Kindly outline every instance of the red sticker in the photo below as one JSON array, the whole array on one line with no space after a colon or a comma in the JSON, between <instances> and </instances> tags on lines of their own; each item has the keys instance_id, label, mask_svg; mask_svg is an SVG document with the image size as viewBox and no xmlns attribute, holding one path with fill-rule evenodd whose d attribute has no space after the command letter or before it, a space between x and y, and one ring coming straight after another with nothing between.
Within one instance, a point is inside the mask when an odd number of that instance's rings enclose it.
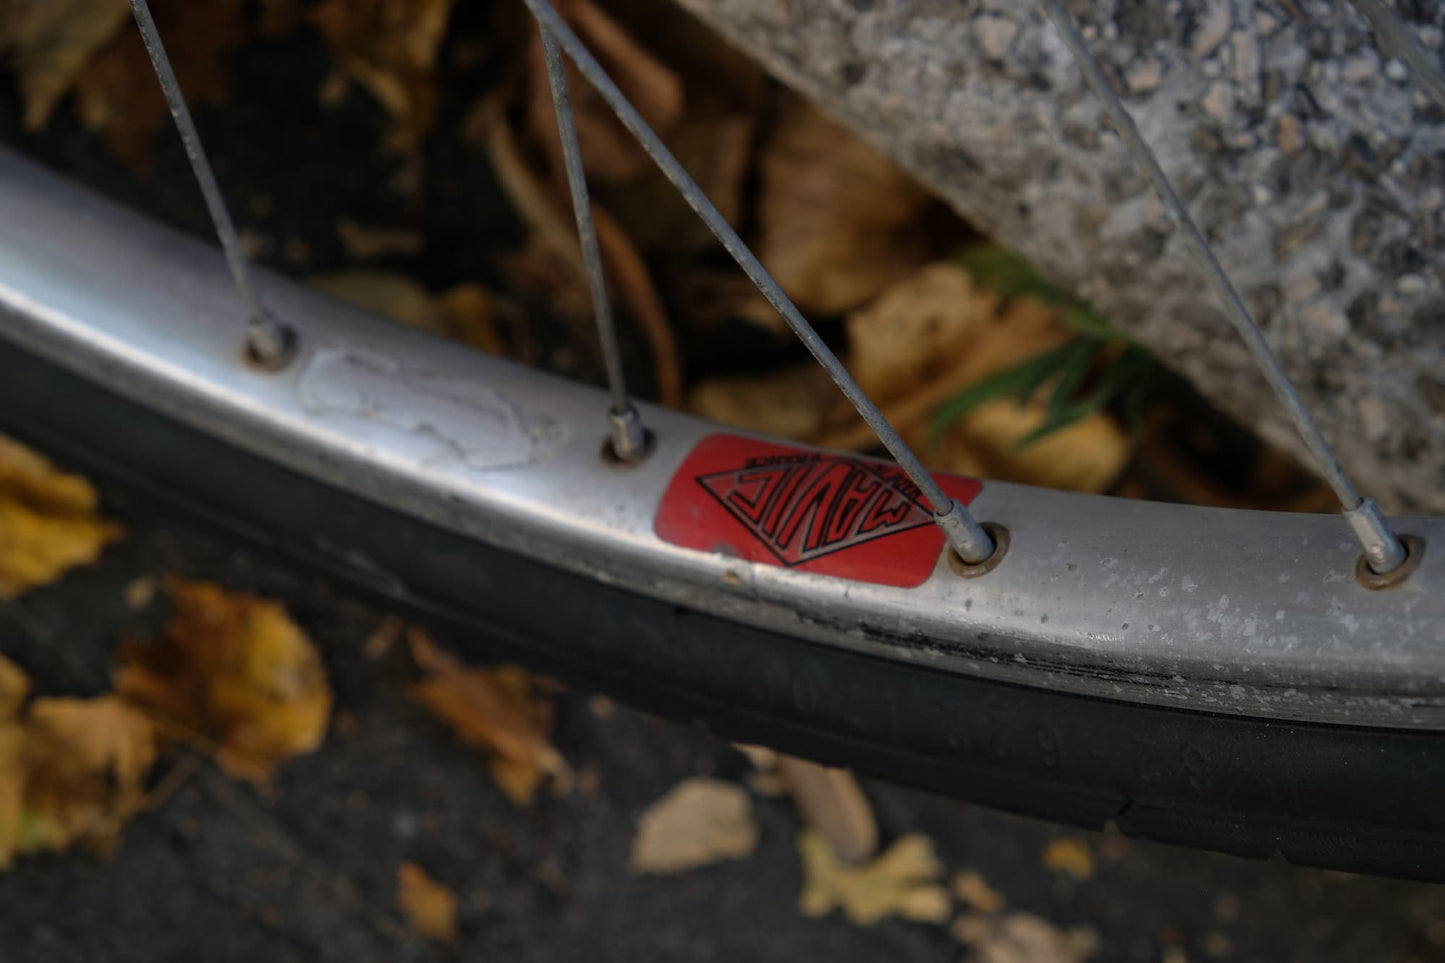
<instances>
[{"instance_id":1,"label":"red sticker","mask_svg":"<svg viewBox=\"0 0 1445 963\"><path fill-rule=\"evenodd\" d=\"M675 474L661 502L654 523L655 534L670 544L814 573L897 587L916 587L931 575L944 545L944 535L933 522L927 501L899 467L887 462L802 449L729 434L715 434L699 442ZM934 474L944 492L962 504L968 505L983 486L974 478Z\"/></svg>"}]
</instances>

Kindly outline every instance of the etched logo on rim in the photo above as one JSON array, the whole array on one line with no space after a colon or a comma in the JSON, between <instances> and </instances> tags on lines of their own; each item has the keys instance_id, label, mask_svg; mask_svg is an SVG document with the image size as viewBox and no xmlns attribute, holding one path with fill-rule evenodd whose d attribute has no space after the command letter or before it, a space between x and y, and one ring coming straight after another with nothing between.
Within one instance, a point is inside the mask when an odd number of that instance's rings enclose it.
<instances>
[{"instance_id":1,"label":"etched logo on rim","mask_svg":"<svg viewBox=\"0 0 1445 963\"><path fill-rule=\"evenodd\" d=\"M904 587L920 584L934 570L944 539L932 521L930 508L916 487L896 465L871 459L805 450L733 435L717 434L700 441L676 473L660 505L653 525L660 538L679 546L717 552L752 561L852 579ZM936 475L945 492L967 505L981 488L976 480L956 476Z\"/></svg>"}]
</instances>

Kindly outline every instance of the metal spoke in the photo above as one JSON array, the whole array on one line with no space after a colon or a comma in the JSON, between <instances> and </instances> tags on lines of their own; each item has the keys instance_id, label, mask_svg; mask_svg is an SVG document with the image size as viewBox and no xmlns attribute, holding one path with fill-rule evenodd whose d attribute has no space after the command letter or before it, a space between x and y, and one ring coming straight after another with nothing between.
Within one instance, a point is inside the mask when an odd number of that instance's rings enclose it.
<instances>
[{"instance_id":1,"label":"metal spoke","mask_svg":"<svg viewBox=\"0 0 1445 963\"><path fill-rule=\"evenodd\" d=\"M1351 0L1352 4L1371 24L1383 49L1406 64L1417 82L1439 106L1445 107L1445 72L1438 61L1424 48L1395 11L1380 0Z\"/></svg>"},{"instance_id":2,"label":"metal spoke","mask_svg":"<svg viewBox=\"0 0 1445 963\"><path fill-rule=\"evenodd\" d=\"M646 434L636 410L629 400L616 327L607 291L605 278L561 52L548 26L538 21L544 57L578 232L611 398L609 417L609 435L614 455L624 461L632 461L642 456L646 445Z\"/></svg>"},{"instance_id":3,"label":"metal spoke","mask_svg":"<svg viewBox=\"0 0 1445 963\"><path fill-rule=\"evenodd\" d=\"M585 78L594 87L686 201L835 382L932 507L934 521L940 526L953 549L967 562L979 562L993 555L994 542L968 510L945 494L919 460L754 255L667 148L547 0L524 0L546 36L549 32Z\"/></svg>"},{"instance_id":4,"label":"metal spoke","mask_svg":"<svg viewBox=\"0 0 1445 963\"><path fill-rule=\"evenodd\" d=\"M232 220L157 29L146 0L130 0L130 6L191 166L204 198L236 286L246 306L248 321L246 336L248 348L257 361L269 364L281 363L289 352L293 337L289 329L282 325L265 309Z\"/></svg>"},{"instance_id":5,"label":"metal spoke","mask_svg":"<svg viewBox=\"0 0 1445 963\"><path fill-rule=\"evenodd\" d=\"M1407 554L1372 500L1362 498L1288 378L1274 352L1154 155L1085 43L1077 26L1061 0L1039 0L1040 6L1070 50L1086 84L1101 102L1107 115L1164 204L1168 214L1203 267L1207 279L1238 332L1341 503L1347 521L1360 543L1372 569L1382 574L1402 563Z\"/></svg>"}]
</instances>

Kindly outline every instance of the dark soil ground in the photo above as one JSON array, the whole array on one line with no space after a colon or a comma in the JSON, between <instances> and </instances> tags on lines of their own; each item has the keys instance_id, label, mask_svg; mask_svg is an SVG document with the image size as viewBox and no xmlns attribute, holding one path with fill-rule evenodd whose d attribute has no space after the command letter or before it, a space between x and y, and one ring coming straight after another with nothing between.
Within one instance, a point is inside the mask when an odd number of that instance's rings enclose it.
<instances>
[{"instance_id":1,"label":"dark soil ground","mask_svg":"<svg viewBox=\"0 0 1445 963\"><path fill-rule=\"evenodd\" d=\"M130 535L97 565L0 609L0 650L28 670L42 693L89 693L109 690L108 655L120 638L147 625L122 603L122 588L136 577L175 572L281 598L323 651L338 698L332 731L320 752L287 765L269 794L229 780L204 761L177 761L177 789L129 826L120 850L106 861L77 854L26 860L0 878L0 961L393 961L453 958L487 960L955 960L964 954L942 928L893 922L862 930L837 917L807 920L795 908L802 877L793 843L800 824L786 800L760 799L761 844L752 857L672 878L629 877L628 854L637 814L681 779L698 773L740 778L747 764L732 747L704 732L617 707L609 713L583 691L560 696L556 744L584 776L580 791L517 810L495 789L482 762L405 696L400 651L374 662L363 656L363 641L385 614L269 555L255 553L167 508L107 488L109 511L126 521ZM1100 960L1445 961L1445 888L1327 873L1079 832L1099 855L1097 876L1081 883L1043 868L1039 855L1049 840L1070 831L907 790L868 783L886 839L911 830L930 834L950 870L974 868L1007 897L1010 909L1032 911L1060 925L1090 925L1101 934ZM407 204L378 186L375 109L356 95L331 112L313 106L325 66L314 39L301 35L252 47L237 61L237 94L224 119L203 112L201 122L226 189L248 207L241 220L266 239L262 257L295 272L339 266L344 258L331 227L336 218L424 226L428 247L416 257L388 264L434 286L487 277L488 251L521 238L481 156L445 135L429 141L427 186L418 204ZM18 133L14 92L0 85L0 139L197 233L207 229L179 148L167 134L148 175L139 181L105 155L64 109L40 139ZM460 896L461 940L456 948L433 947L410 934L395 905L396 867L414 860ZM278 132L277 102L294 104L294 132ZM465 102L443 97L443 131ZM288 258L285 240L304 239L306 258ZM459 77L450 89L463 91L483 79Z\"/></svg>"}]
</instances>

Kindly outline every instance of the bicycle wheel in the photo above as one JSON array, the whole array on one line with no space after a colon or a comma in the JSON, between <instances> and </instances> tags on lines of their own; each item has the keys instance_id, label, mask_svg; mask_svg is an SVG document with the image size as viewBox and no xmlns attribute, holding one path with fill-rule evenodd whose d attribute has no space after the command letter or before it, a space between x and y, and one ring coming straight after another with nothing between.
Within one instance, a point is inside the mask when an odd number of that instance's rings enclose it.
<instances>
[{"instance_id":1,"label":"bicycle wheel","mask_svg":"<svg viewBox=\"0 0 1445 963\"><path fill-rule=\"evenodd\" d=\"M985 564L960 564L917 486L894 465L739 435L677 413L641 405L650 450L634 463L609 456L602 429L605 394L368 317L274 276L260 276L258 290L296 338L288 363L268 368L248 361L235 322L247 312L216 253L100 200L10 155L0 155L0 424L80 463L186 501L316 565L431 617L472 627L532 662L740 738L1026 813L1235 852L1431 878L1445 878L1445 828L1433 800L1445 784L1445 573L1425 547L1445 535L1441 519L1397 519L1410 553L1389 588L1370 587L1347 528L1334 518L1165 506L940 476L932 484L985 519L998 550Z\"/></svg>"}]
</instances>

